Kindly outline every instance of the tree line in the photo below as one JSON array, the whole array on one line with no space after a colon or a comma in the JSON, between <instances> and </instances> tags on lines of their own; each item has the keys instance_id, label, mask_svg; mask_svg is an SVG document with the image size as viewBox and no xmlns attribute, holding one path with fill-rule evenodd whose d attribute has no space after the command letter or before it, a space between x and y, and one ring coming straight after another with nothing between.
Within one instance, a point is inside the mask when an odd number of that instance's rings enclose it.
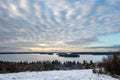
<instances>
[{"instance_id":1,"label":"tree line","mask_svg":"<svg viewBox=\"0 0 120 80\"><path fill-rule=\"evenodd\" d=\"M17 72L32 71L41 71L56 70L65 70L80 69L93 69L91 68L95 67L95 63L93 63L92 59L89 63L85 61L82 62L84 63L77 62L73 61L75 62L67 61L63 63L59 62L61 61L56 60L51 62L50 61L46 61L40 62L42 61L27 63L29 62L12 62L0 61L0 73L10 73Z\"/></svg>"}]
</instances>

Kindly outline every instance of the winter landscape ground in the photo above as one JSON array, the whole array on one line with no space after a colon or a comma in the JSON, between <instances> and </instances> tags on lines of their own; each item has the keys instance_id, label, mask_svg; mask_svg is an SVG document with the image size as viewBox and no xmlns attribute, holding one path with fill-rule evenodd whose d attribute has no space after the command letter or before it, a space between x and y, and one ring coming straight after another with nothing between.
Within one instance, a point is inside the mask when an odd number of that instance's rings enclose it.
<instances>
[{"instance_id":1,"label":"winter landscape ground","mask_svg":"<svg viewBox=\"0 0 120 80\"><path fill-rule=\"evenodd\" d=\"M99 74L98 76L98 74L94 74L91 69L86 70L88 69L84 70L74 70L60 71L49 71L35 72L27 72L13 73L4 74L0 74L0 80L120 80L115 78L114 78L110 76L106 75Z\"/></svg>"}]
</instances>

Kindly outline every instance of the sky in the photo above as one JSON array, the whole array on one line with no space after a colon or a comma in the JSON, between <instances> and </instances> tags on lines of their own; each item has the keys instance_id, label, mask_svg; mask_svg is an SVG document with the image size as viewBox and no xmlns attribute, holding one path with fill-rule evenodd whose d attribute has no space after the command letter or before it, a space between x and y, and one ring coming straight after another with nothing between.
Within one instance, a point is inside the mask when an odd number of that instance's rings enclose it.
<instances>
[{"instance_id":1,"label":"sky","mask_svg":"<svg viewBox=\"0 0 120 80\"><path fill-rule=\"evenodd\" d=\"M14 52L35 51L75 51L85 52L92 51L113 51L120 50L120 0L0 0L0 52L10 52L8 51Z\"/></svg>"}]
</instances>

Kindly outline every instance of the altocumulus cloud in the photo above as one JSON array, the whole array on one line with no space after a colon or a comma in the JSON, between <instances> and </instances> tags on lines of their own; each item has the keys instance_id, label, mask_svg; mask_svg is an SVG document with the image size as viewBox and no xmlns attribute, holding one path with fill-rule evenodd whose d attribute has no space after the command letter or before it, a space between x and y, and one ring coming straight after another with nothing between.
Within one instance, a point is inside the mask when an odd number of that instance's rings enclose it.
<instances>
[{"instance_id":1,"label":"altocumulus cloud","mask_svg":"<svg viewBox=\"0 0 120 80\"><path fill-rule=\"evenodd\" d=\"M107 35L120 32L120 0L0 0L0 48L3 50L12 46L14 51L16 48L13 47L15 47L22 49L22 48L29 47L65 47L75 47L75 46L79 47L86 46L95 42L99 42L98 37L103 35Z\"/></svg>"}]
</instances>

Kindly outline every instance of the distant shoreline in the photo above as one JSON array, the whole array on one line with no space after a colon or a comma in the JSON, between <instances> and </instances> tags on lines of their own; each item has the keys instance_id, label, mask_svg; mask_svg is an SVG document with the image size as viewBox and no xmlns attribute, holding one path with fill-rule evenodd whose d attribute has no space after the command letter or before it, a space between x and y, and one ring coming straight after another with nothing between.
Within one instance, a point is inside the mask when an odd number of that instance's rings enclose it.
<instances>
[{"instance_id":1,"label":"distant shoreline","mask_svg":"<svg viewBox=\"0 0 120 80\"><path fill-rule=\"evenodd\" d=\"M75 54L86 55L111 55L115 52L0 52L0 54L51 54L51 55L55 53L59 54L62 53L66 54L67 53Z\"/></svg>"}]
</instances>

